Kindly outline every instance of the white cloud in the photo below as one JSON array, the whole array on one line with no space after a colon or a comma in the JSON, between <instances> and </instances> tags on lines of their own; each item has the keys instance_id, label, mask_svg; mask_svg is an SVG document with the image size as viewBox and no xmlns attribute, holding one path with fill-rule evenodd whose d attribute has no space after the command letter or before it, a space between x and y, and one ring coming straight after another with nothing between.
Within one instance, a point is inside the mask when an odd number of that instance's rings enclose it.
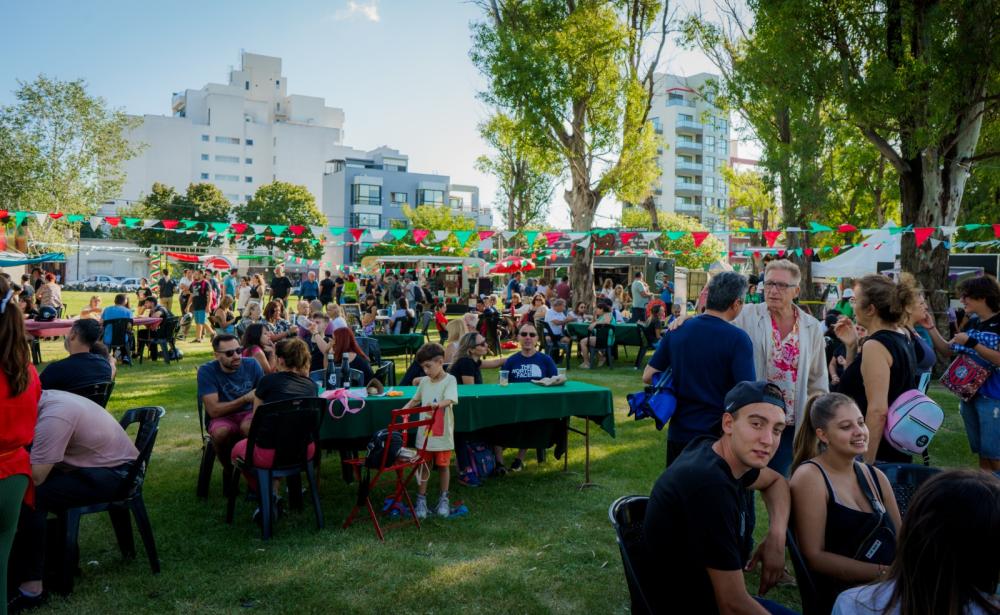
<instances>
[{"instance_id":1,"label":"white cloud","mask_svg":"<svg viewBox=\"0 0 1000 615\"><path fill-rule=\"evenodd\" d=\"M332 17L336 20L346 20L358 17L374 22L380 21L377 0L348 0L345 7L337 10Z\"/></svg>"}]
</instances>

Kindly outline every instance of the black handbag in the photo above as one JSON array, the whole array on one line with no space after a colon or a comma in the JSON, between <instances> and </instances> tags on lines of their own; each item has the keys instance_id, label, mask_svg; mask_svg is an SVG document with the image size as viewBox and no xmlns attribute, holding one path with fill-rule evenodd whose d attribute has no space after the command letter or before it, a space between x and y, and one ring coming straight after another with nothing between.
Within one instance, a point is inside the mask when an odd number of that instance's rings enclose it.
<instances>
[{"instance_id":1,"label":"black handbag","mask_svg":"<svg viewBox=\"0 0 1000 615\"><path fill-rule=\"evenodd\" d=\"M876 496L862 468L863 464L855 463L854 468L858 481L863 493L871 505L876 516L865 533L865 537L862 541L853 558L859 561L884 565L889 565L894 561L896 545L896 535L893 523L886 510L880 498ZM873 481L878 481L877 477L869 469L869 474Z\"/></svg>"}]
</instances>

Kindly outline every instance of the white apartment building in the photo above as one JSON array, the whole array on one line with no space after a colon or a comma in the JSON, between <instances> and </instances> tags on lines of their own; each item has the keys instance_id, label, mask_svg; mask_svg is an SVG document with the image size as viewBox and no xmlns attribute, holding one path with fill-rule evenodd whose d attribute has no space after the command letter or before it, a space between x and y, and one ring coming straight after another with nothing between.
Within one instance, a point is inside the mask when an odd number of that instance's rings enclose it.
<instances>
[{"instance_id":1,"label":"white apartment building","mask_svg":"<svg viewBox=\"0 0 1000 615\"><path fill-rule=\"evenodd\" d=\"M719 214L728 203L728 190L721 173L722 166L728 164L730 141L730 121L728 112L719 109L713 103L714 97L705 85L719 77L706 73L701 73L688 77L666 74L657 75L652 106L649 117L663 143L657 152L661 175L654 189L654 199L658 209L697 218L710 230L722 230L725 224L725 217Z\"/></svg>"},{"instance_id":2,"label":"white apartment building","mask_svg":"<svg viewBox=\"0 0 1000 615\"><path fill-rule=\"evenodd\" d=\"M155 182L167 184L183 192L190 183L207 182L215 184L234 203L248 201L260 185L276 180L305 185L320 204L325 163L336 154L343 142L344 113L342 109L326 106L324 98L288 94L288 80L282 75L280 58L243 52L240 69L230 71L228 84L209 83L200 89L174 93L171 102L172 116L144 115L140 126L128 135L131 142L145 146L140 155L125 163L126 181L118 201L106 205L103 211L114 210L124 203L142 198Z\"/></svg>"}]
</instances>

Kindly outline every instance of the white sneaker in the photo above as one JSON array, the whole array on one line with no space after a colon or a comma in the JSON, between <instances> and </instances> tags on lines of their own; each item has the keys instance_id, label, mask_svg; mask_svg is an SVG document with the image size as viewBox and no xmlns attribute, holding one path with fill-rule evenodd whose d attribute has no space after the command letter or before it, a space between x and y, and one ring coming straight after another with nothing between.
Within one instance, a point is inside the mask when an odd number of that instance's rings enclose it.
<instances>
[{"instance_id":1,"label":"white sneaker","mask_svg":"<svg viewBox=\"0 0 1000 615\"><path fill-rule=\"evenodd\" d=\"M427 518L428 512L428 508L426 503L426 499L422 498L418 499L414 507L414 512L417 518L422 520Z\"/></svg>"},{"instance_id":2,"label":"white sneaker","mask_svg":"<svg viewBox=\"0 0 1000 615\"><path fill-rule=\"evenodd\" d=\"M439 516L447 518L451 515L449 500L445 497L441 497L437 503L436 512Z\"/></svg>"}]
</instances>

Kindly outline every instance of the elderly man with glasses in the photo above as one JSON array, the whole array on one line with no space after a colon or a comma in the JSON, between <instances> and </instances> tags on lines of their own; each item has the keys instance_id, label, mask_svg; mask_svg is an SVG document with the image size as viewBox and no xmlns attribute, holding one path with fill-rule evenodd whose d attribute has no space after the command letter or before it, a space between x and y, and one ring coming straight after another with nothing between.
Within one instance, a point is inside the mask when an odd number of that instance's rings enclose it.
<instances>
[{"instance_id":1,"label":"elderly man with glasses","mask_svg":"<svg viewBox=\"0 0 1000 615\"><path fill-rule=\"evenodd\" d=\"M795 427L799 424L808 398L814 394L828 392L829 386L825 357L825 345L821 323L794 303L800 292L800 271L797 265L787 260L776 260L768 263L764 273L764 303L745 306L732 322L750 336L753 346L754 362L757 378L775 384L781 390L786 409L786 425L794 427L783 431L780 445L768 466L786 476L792 459L792 449Z\"/></svg>"},{"instance_id":2,"label":"elderly man with glasses","mask_svg":"<svg viewBox=\"0 0 1000 615\"><path fill-rule=\"evenodd\" d=\"M197 374L197 394L202 401L209 419L208 430L221 463L228 462L233 444L248 434L252 415L255 388L264 374L258 362L254 360L242 361L243 350L237 337L230 334L218 334L211 340L215 359L201 366Z\"/></svg>"}]
</instances>

